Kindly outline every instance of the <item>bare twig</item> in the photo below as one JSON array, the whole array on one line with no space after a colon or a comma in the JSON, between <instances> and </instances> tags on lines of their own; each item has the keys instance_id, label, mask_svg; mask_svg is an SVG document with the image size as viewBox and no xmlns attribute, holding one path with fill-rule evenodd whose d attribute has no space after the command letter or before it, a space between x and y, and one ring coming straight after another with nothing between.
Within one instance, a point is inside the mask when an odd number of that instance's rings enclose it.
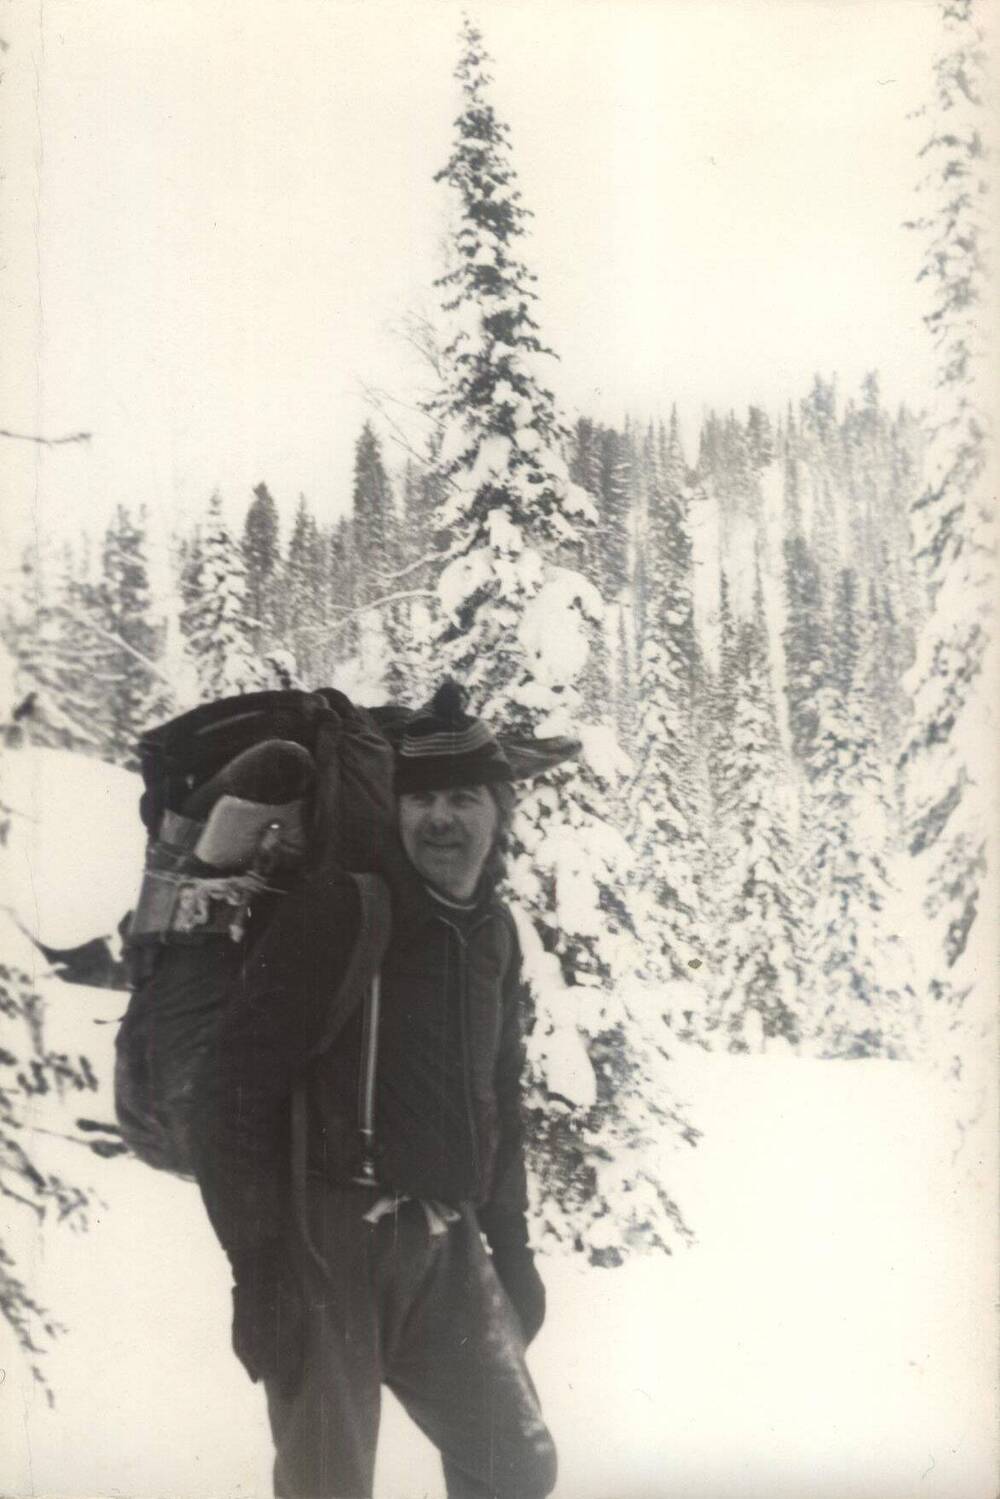
<instances>
[{"instance_id":1,"label":"bare twig","mask_svg":"<svg viewBox=\"0 0 1000 1499\"><path fill-rule=\"evenodd\" d=\"M44 1209L38 1204L23 1196L0 1181L0 1194L27 1207L33 1211L41 1221L44 1217Z\"/></svg>"},{"instance_id":2,"label":"bare twig","mask_svg":"<svg viewBox=\"0 0 1000 1499\"><path fill-rule=\"evenodd\" d=\"M379 387L368 385L362 381L362 387L368 400L382 412L381 401L389 402L407 411L413 412L441 430L444 424L424 407L405 400Z\"/></svg>"},{"instance_id":3,"label":"bare twig","mask_svg":"<svg viewBox=\"0 0 1000 1499\"><path fill-rule=\"evenodd\" d=\"M68 444L86 443L91 441L93 435L89 432L79 432L58 437L47 437L35 434L18 433L5 429L0 429L0 437L16 440L21 440L49 447Z\"/></svg>"},{"instance_id":4,"label":"bare twig","mask_svg":"<svg viewBox=\"0 0 1000 1499\"><path fill-rule=\"evenodd\" d=\"M92 620L79 615L71 609L67 609L67 614L85 629L90 630L104 639L120 648L137 660L152 674L156 676L169 688L173 685L166 673L155 663L113 631L109 631Z\"/></svg>"},{"instance_id":5,"label":"bare twig","mask_svg":"<svg viewBox=\"0 0 1000 1499\"><path fill-rule=\"evenodd\" d=\"M415 449L400 425L386 409L384 393L362 381L361 386L366 401L375 409L390 428L393 441L422 466L427 466L427 456Z\"/></svg>"},{"instance_id":6,"label":"bare twig","mask_svg":"<svg viewBox=\"0 0 1000 1499\"><path fill-rule=\"evenodd\" d=\"M302 628L302 634L333 633L347 627L352 621L363 615L404 600L425 597L433 597L436 590L425 588L421 589L404 590L376 599L365 605L342 609L338 606L333 606L343 617L333 623L324 622Z\"/></svg>"},{"instance_id":7,"label":"bare twig","mask_svg":"<svg viewBox=\"0 0 1000 1499\"><path fill-rule=\"evenodd\" d=\"M440 352L432 319L424 314L412 312L405 316L397 326L389 330L410 345L428 365L440 384L443 372Z\"/></svg>"},{"instance_id":8,"label":"bare twig","mask_svg":"<svg viewBox=\"0 0 1000 1499\"><path fill-rule=\"evenodd\" d=\"M446 550L432 550L416 560L395 571L375 573L380 580L387 582L401 577L448 555Z\"/></svg>"}]
</instances>

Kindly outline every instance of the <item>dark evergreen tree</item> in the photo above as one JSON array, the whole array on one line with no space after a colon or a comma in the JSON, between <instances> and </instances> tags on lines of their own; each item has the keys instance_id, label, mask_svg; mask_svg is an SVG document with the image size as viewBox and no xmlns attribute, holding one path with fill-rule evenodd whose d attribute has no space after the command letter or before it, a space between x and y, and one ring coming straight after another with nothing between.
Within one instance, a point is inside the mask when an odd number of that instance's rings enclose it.
<instances>
[{"instance_id":1,"label":"dark evergreen tree","mask_svg":"<svg viewBox=\"0 0 1000 1499\"><path fill-rule=\"evenodd\" d=\"M110 680L107 639L101 631L99 594L96 585L82 573L82 564L69 546L56 561L43 566L36 546L27 548L20 567L18 595L7 603L5 636L16 665L14 697L25 706L20 721L22 737L35 744L76 750L103 758L109 751L104 687Z\"/></svg>"},{"instance_id":2,"label":"dark evergreen tree","mask_svg":"<svg viewBox=\"0 0 1000 1499\"><path fill-rule=\"evenodd\" d=\"M176 542L174 563L177 580L177 590L179 602L178 616L182 630L186 634L191 610L198 600L201 586L201 574L203 555L202 528L196 524L188 535L179 537Z\"/></svg>"},{"instance_id":3,"label":"dark evergreen tree","mask_svg":"<svg viewBox=\"0 0 1000 1499\"><path fill-rule=\"evenodd\" d=\"M784 558L785 616L784 648L789 727L793 751L800 766L808 766L818 727L817 696L824 670L826 631L820 568L812 546L805 533L800 500L799 459L796 453L795 435L786 434L784 474L785 499Z\"/></svg>"},{"instance_id":4,"label":"dark evergreen tree","mask_svg":"<svg viewBox=\"0 0 1000 1499\"><path fill-rule=\"evenodd\" d=\"M367 603L384 595L387 591L388 574L393 571L395 559L390 550L394 527L394 504L391 484L385 466L380 442L370 422L366 421L356 444L355 451L352 508L355 541L360 571L359 595L361 603Z\"/></svg>"},{"instance_id":5,"label":"dark evergreen tree","mask_svg":"<svg viewBox=\"0 0 1000 1499\"><path fill-rule=\"evenodd\" d=\"M321 674L328 680L335 681L339 668L355 653L357 636L355 614L358 607L357 568L353 521L350 516L344 516L334 523L326 542L328 589L326 612L331 623L324 641L324 665Z\"/></svg>"},{"instance_id":6,"label":"dark evergreen tree","mask_svg":"<svg viewBox=\"0 0 1000 1499\"><path fill-rule=\"evenodd\" d=\"M914 1038L913 999L905 950L893 930L892 895L887 865L893 822L874 725L873 707L865 681L868 621L854 572L844 568L837 578L828 671L816 697L818 725L809 762L809 821L802 880L809 892L810 970L809 1043L826 1056L905 1056Z\"/></svg>"},{"instance_id":7,"label":"dark evergreen tree","mask_svg":"<svg viewBox=\"0 0 1000 1499\"><path fill-rule=\"evenodd\" d=\"M153 622L152 599L145 548L144 517L134 518L120 505L105 534L99 595L103 625L107 633L103 677L106 725L109 755L115 762L135 767L134 745L139 734L149 725L169 717L175 704L158 667L164 632Z\"/></svg>"},{"instance_id":8,"label":"dark evergreen tree","mask_svg":"<svg viewBox=\"0 0 1000 1499\"><path fill-rule=\"evenodd\" d=\"M708 1033L732 1051L757 1051L775 1039L796 1046L802 1033L799 993L800 966L797 938L801 914L787 796L788 775L779 737L770 669L770 655L758 563L750 615L742 619L731 614L726 589L722 597L723 639L718 695L720 706L714 765L717 939L721 950L713 985Z\"/></svg>"},{"instance_id":9,"label":"dark evergreen tree","mask_svg":"<svg viewBox=\"0 0 1000 1499\"><path fill-rule=\"evenodd\" d=\"M357 550L359 604L373 606L359 617L358 632L363 677L384 695L393 700L401 699L409 686L410 666L409 636L411 632L409 597L396 598L413 592L399 576L404 554L392 485L384 463L380 441L369 421L365 423L356 445L352 509L354 537Z\"/></svg>"},{"instance_id":10,"label":"dark evergreen tree","mask_svg":"<svg viewBox=\"0 0 1000 1499\"><path fill-rule=\"evenodd\" d=\"M328 589L327 571L328 549L304 496L300 496L286 555L281 571L282 621L281 644L292 654L298 674L307 682L315 682L321 673L327 615L325 605Z\"/></svg>"},{"instance_id":11,"label":"dark evergreen tree","mask_svg":"<svg viewBox=\"0 0 1000 1499\"><path fill-rule=\"evenodd\" d=\"M277 506L266 484L261 482L253 490L253 499L248 508L244 524L242 544L246 581L246 597L248 614L252 624L252 638L255 650L262 652L267 646L274 647L280 645L277 592L280 565L279 518Z\"/></svg>"},{"instance_id":12,"label":"dark evergreen tree","mask_svg":"<svg viewBox=\"0 0 1000 1499\"><path fill-rule=\"evenodd\" d=\"M696 743L695 694L700 671L694 621L692 550L689 509L692 498L674 410L668 432L647 435L643 467L648 486L644 502L643 554L649 561L639 643L636 769L630 790L632 845L637 854L638 893L649 905L656 950L655 970L660 978L690 980L703 963L708 936L701 886L705 866L704 809Z\"/></svg>"}]
</instances>

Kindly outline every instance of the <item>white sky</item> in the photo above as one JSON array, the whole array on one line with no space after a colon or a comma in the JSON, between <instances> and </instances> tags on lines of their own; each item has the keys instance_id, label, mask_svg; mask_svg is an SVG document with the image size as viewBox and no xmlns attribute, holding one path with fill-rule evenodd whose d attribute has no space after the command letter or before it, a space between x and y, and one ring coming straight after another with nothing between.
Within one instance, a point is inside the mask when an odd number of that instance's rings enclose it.
<instances>
[{"instance_id":1,"label":"white sky","mask_svg":"<svg viewBox=\"0 0 1000 1499\"><path fill-rule=\"evenodd\" d=\"M381 0L155 0L27 0L0 10L9 47L0 98L6 169L0 331L0 427L53 435L90 429L92 444L47 450L3 441L5 540L64 532L67 517L101 525L115 502L144 503L167 518L197 512L217 485L238 515L263 477L288 515L302 490L325 519L349 500L353 443L365 414L363 382L410 400L421 371L392 329L410 309L432 306L448 193L431 178L446 159L458 98L453 78L460 8L443 0L397 5ZM679 405L692 451L702 407L761 403L775 410L804 394L817 368L851 389L876 365L888 399L924 403L930 360L915 277L921 245L901 224L915 209L916 151L926 127L906 114L926 98L938 19L934 0L549 0L531 5L495 0L475 8L496 63L495 103L509 123L526 203L536 214L526 254L539 275L542 332L562 356L553 377L566 409L614 421Z\"/></svg>"}]
</instances>

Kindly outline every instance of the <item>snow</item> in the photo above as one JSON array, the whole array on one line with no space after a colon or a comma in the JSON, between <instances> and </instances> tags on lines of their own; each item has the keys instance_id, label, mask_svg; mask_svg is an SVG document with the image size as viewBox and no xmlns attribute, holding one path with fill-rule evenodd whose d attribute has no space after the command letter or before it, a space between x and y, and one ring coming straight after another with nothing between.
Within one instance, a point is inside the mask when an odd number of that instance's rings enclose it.
<instances>
[{"instance_id":1,"label":"snow","mask_svg":"<svg viewBox=\"0 0 1000 1499\"><path fill-rule=\"evenodd\" d=\"M438 460L444 468L463 456L473 439L461 417L452 417L445 425L441 436Z\"/></svg>"},{"instance_id":2,"label":"snow","mask_svg":"<svg viewBox=\"0 0 1000 1499\"><path fill-rule=\"evenodd\" d=\"M516 907L514 913L522 954L522 973L534 996L538 1019L527 1044L529 1064L540 1073L550 1094L555 1094L577 1108L588 1109L597 1101L596 1079L577 1020L579 1011L578 990L566 986L557 956L544 950L536 928L524 910Z\"/></svg>"},{"instance_id":3,"label":"snow","mask_svg":"<svg viewBox=\"0 0 1000 1499\"><path fill-rule=\"evenodd\" d=\"M577 732L581 742L584 759L597 776L610 786L616 786L633 771L632 760L622 748L614 729L607 725L593 724L580 726Z\"/></svg>"},{"instance_id":4,"label":"snow","mask_svg":"<svg viewBox=\"0 0 1000 1499\"><path fill-rule=\"evenodd\" d=\"M121 918L134 905L144 860L145 834L137 808L143 784L136 774L66 751L34 747L5 753L0 758L0 803L12 812L6 847L0 847L0 900L11 909L27 931L52 947L69 948L95 937L115 934Z\"/></svg>"},{"instance_id":5,"label":"snow","mask_svg":"<svg viewBox=\"0 0 1000 1499\"><path fill-rule=\"evenodd\" d=\"M489 511L486 520L490 544L496 551L514 554L520 553L524 547L524 540L521 530L515 525L506 511L495 507Z\"/></svg>"},{"instance_id":6,"label":"snow","mask_svg":"<svg viewBox=\"0 0 1000 1499\"><path fill-rule=\"evenodd\" d=\"M772 1499L842 1499L978 1499L993 1491L995 1453L988 1372L996 1356L988 1224L993 1195L991 1161L971 1139L955 1162L943 1087L909 1064L823 1062L685 1054L673 1064L678 1090L694 1101L704 1141L670 1167L670 1183L699 1235L689 1251L605 1270L543 1255L550 1315L529 1360L561 1456L557 1499ZM194 1189L130 1161L94 1163L104 1203L86 1237L56 1228L26 1233L36 1289L70 1327L45 1360L58 1402L53 1413L28 1385L17 1351L3 1347L8 1412L5 1492L43 1495L261 1499L270 1492L270 1453L263 1396L246 1379L228 1348L229 1278ZM375 1499L442 1499L437 1456L389 1396L383 1422ZM88 1051L103 1078L108 1073L117 995L70 990L52 1012L53 1040Z\"/></svg>"},{"instance_id":7,"label":"snow","mask_svg":"<svg viewBox=\"0 0 1000 1499\"><path fill-rule=\"evenodd\" d=\"M490 554L488 548L480 548L463 556L457 557L442 570L437 586L439 606L447 617L454 617L469 596L485 586L490 576Z\"/></svg>"},{"instance_id":8,"label":"snow","mask_svg":"<svg viewBox=\"0 0 1000 1499\"><path fill-rule=\"evenodd\" d=\"M590 649L586 620L598 621L602 619L604 606L597 589L580 574L570 569L549 568L545 582L524 610L518 634L521 646L531 666L532 677L543 686L555 687L575 682L586 664Z\"/></svg>"},{"instance_id":9,"label":"snow","mask_svg":"<svg viewBox=\"0 0 1000 1499\"><path fill-rule=\"evenodd\" d=\"M493 435L480 442L474 463L470 468L463 468L453 478L453 483L463 492L474 494L487 484L505 479L508 473L512 451L511 439L498 435Z\"/></svg>"},{"instance_id":10,"label":"snow","mask_svg":"<svg viewBox=\"0 0 1000 1499\"><path fill-rule=\"evenodd\" d=\"M514 435L515 442L520 450L526 452L536 452L542 445L542 439L536 428L526 426L517 429Z\"/></svg>"}]
</instances>

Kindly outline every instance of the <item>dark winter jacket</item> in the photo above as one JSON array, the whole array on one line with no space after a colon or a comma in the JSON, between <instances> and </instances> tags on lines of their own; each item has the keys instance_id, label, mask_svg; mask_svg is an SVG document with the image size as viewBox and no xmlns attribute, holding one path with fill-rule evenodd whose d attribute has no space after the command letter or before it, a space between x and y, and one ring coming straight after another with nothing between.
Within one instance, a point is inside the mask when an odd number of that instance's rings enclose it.
<instances>
[{"instance_id":1,"label":"dark winter jacket","mask_svg":"<svg viewBox=\"0 0 1000 1499\"><path fill-rule=\"evenodd\" d=\"M386 1189L453 1203L472 1202L492 1248L515 1248L527 1242L520 1085L523 1054L518 1012L521 999L520 954L511 914L487 891L471 912L457 911L433 898L403 858L395 860L392 887L393 933L383 965L375 1101L375 1155L378 1180ZM333 1180L350 1180L361 1163L358 1105L364 1015L358 1009L326 1056L308 1060L325 1028L330 1004L351 949L359 915L354 885L336 873L317 874L281 900L265 931L238 963L218 1038L201 1076L195 1147L199 1183L216 1232L237 1268L283 1236L289 1217L287 1102L296 1079L308 1079L310 1169Z\"/></svg>"}]
</instances>

